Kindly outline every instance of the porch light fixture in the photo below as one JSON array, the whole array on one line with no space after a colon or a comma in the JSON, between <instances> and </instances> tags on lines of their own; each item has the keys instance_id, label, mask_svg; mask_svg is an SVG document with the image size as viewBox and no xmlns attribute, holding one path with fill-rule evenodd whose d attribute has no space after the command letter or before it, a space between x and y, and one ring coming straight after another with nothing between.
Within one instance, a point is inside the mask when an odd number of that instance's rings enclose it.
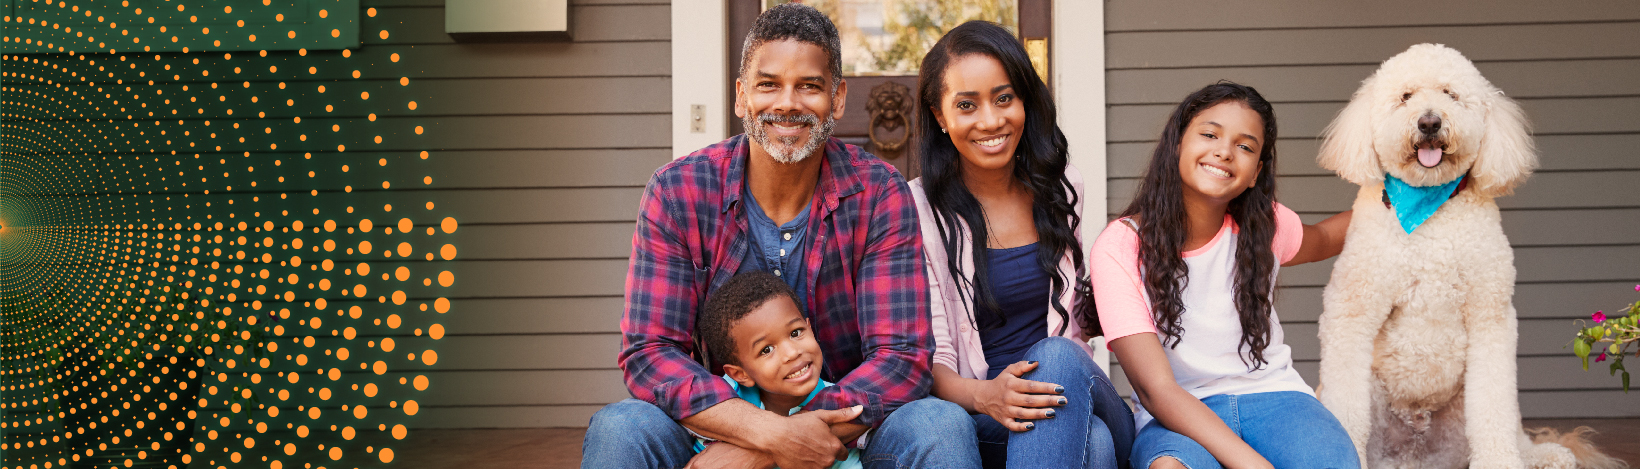
<instances>
[{"instance_id":1,"label":"porch light fixture","mask_svg":"<svg viewBox=\"0 0 1640 470\"><path fill-rule=\"evenodd\" d=\"M572 40L570 28L570 9L568 0L445 0L445 30L456 42L519 42L568 41Z\"/></svg>"}]
</instances>

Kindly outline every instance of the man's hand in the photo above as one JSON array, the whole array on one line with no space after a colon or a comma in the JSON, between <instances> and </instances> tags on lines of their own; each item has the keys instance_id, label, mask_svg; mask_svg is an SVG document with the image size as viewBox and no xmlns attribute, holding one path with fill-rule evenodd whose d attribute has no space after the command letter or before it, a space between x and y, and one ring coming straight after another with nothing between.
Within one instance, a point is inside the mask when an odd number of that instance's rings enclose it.
<instances>
[{"instance_id":1,"label":"man's hand","mask_svg":"<svg viewBox=\"0 0 1640 470\"><path fill-rule=\"evenodd\" d=\"M856 423L851 420L846 422L830 424L829 427L831 432L845 447L837 456L837 460L843 460L847 458L847 453L850 449L846 448L848 444L856 441L862 437L866 432L870 430L870 427L865 425ZM814 410L804 410L796 413L796 415L812 412Z\"/></svg>"},{"instance_id":2,"label":"man's hand","mask_svg":"<svg viewBox=\"0 0 1640 470\"><path fill-rule=\"evenodd\" d=\"M855 442L868 431L871 430L869 426L855 423L851 422L838 423L830 425L830 431L836 437L846 446L850 443Z\"/></svg>"},{"instance_id":3,"label":"man's hand","mask_svg":"<svg viewBox=\"0 0 1640 470\"><path fill-rule=\"evenodd\" d=\"M783 468L825 468L831 466L841 454L846 456L846 449L838 438L831 433L831 425L845 423L859 417L864 407L858 406L839 410L818 410L791 416L780 420L778 426L761 435L756 447L769 451L776 463Z\"/></svg>"},{"instance_id":4,"label":"man's hand","mask_svg":"<svg viewBox=\"0 0 1640 470\"><path fill-rule=\"evenodd\" d=\"M767 453L744 449L728 442L715 442L706 446L703 451L692 458L684 468L689 469L755 468L770 468L774 466L775 460Z\"/></svg>"}]
</instances>

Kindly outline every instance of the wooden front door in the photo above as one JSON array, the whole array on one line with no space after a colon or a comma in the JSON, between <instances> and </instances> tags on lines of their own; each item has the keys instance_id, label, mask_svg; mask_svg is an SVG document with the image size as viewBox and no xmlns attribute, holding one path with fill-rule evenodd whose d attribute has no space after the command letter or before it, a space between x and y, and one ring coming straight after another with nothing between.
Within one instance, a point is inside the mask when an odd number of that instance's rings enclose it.
<instances>
[{"instance_id":1,"label":"wooden front door","mask_svg":"<svg viewBox=\"0 0 1640 470\"><path fill-rule=\"evenodd\" d=\"M895 166L908 180L919 176L917 163L912 161L908 136L917 86L917 67L928 46L922 46L911 50L901 47L899 53L884 39L892 39L898 32L916 25L938 28L938 34L930 34L929 45L946 31L968 19L988 19L1016 29L1044 80L1049 76L1051 6L1050 0L807 0L809 4L830 16L843 34L844 75L849 87L844 115L836 125L834 136L846 143L860 146ZM729 99L725 109L734 109L734 81L738 76L743 42L757 16L767 7L788 0L730 0L728 7L727 69L725 73ZM728 127L731 135L745 132L741 121L730 113Z\"/></svg>"}]
</instances>

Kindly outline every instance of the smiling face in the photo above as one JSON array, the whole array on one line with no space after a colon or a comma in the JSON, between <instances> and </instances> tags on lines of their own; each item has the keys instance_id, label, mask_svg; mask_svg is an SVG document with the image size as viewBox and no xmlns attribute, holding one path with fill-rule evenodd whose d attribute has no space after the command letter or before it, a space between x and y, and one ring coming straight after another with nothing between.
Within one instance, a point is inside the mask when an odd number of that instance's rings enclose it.
<instances>
[{"instance_id":1,"label":"smiling face","mask_svg":"<svg viewBox=\"0 0 1640 470\"><path fill-rule=\"evenodd\" d=\"M1480 80L1477 73L1461 73L1465 70L1423 70L1433 67L1409 60L1427 51L1417 50L1405 60L1398 57L1386 62L1379 74L1398 77L1399 82L1381 81L1375 106L1374 150L1378 154L1386 172L1414 186L1434 186L1457 179L1473 165L1484 126L1484 103L1485 91L1464 82Z\"/></svg>"},{"instance_id":2,"label":"smiling face","mask_svg":"<svg viewBox=\"0 0 1640 470\"><path fill-rule=\"evenodd\" d=\"M842 117L846 92L846 82L838 82L834 90L827 53L820 46L794 40L781 40L766 43L754 49L744 76L736 80L736 115L742 119L748 136L753 144L753 152L763 152L781 163L793 163L803 160L822 147L835 125L835 119Z\"/></svg>"},{"instance_id":3,"label":"smiling face","mask_svg":"<svg viewBox=\"0 0 1640 470\"><path fill-rule=\"evenodd\" d=\"M1518 104L1485 79L1459 51L1437 44L1417 44L1387 61L1357 89L1347 106L1328 127L1317 160L1321 167L1335 171L1348 181L1363 186L1383 184L1386 173L1412 186L1437 186L1470 175L1474 191L1493 198L1507 195L1528 177L1539 164L1526 116Z\"/></svg>"},{"instance_id":4,"label":"smiling face","mask_svg":"<svg viewBox=\"0 0 1640 470\"><path fill-rule=\"evenodd\" d=\"M1179 169L1186 198L1216 205L1224 205L1255 184L1263 165L1259 158L1264 145L1264 121L1257 113L1240 101L1228 101L1217 104L1198 113L1187 125L1181 138Z\"/></svg>"},{"instance_id":5,"label":"smiling face","mask_svg":"<svg viewBox=\"0 0 1640 470\"><path fill-rule=\"evenodd\" d=\"M997 170L1012 171L1013 159L1025 127L1025 109L1001 63L994 58L983 54L971 54L954 59L944 71L944 88L938 109L933 110L937 120L945 130L962 159L962 167L965 172L977 170L993 171Z\"/></svg>"},{"instance_id":6,"label":"smiling face","mask_svg":"<svg viewBox=\"0 0 1640 470\"><path fill-rule=\"evenodd\" d=\"M763 390L763 398L769 410L780 412L799 405L817 385L823 361L820 349L813 335L807 320L801 316L797 307L790 297L776 296L764 302L739 320L730 329L730 336L734 342L736 363L723 365L724 372L743 386L756 386Z\"/></svg>"}]
</instances>

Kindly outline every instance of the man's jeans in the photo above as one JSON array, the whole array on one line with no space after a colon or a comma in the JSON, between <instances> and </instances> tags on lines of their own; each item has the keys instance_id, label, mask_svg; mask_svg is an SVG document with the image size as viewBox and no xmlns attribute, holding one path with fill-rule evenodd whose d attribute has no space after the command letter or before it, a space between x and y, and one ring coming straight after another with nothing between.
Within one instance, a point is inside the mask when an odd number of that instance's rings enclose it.
<instances>
[{"instance_id":1,"label":"man's jeans","mask_svg":"<svg viewBox=\"0 0 1640 470\"><path fill-rule=\"evenodd\" d=\"M865 468L978 468L981 464L972 420L960 406L929 396L907 404L892 412L880 427L873 432L861 459ZM682 468L693 456L693 437L679 424L654 405L635 399L627 399L607 406L593 416L583 444L582 468Z\"/></svg>"},{"instance_id":2,"label":"man's jeans","mask_svg":"<svg viewBox=\"0 0 1640 470\"><path fill-rule=\"evenodd\" d=\"M1055 418L1034 420L1035 429L1023 432L1012 432L988 415L973 414L984 468L1127 468L1128 458L1135 438L1134 419L1130 409L1118 394L1105 374L1080 345L1068 338L1053 336L1037 342L1023 356L1023 360L1040 362L1038 367L1024 375L1025 379L1056 384L1064 387L1067 404L1055 407Z\"/></svg>"}]
</instances>

